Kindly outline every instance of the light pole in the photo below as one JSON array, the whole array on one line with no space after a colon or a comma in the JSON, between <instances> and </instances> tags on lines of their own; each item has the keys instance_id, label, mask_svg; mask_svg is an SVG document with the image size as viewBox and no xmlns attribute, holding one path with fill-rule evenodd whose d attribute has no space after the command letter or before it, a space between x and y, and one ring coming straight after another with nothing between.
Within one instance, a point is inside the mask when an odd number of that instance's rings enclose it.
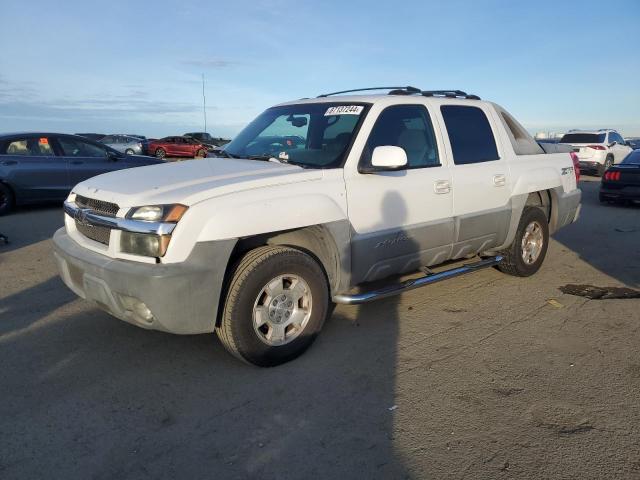
<instances>
[{"instance_id":1,"label":"light pole","mask_svg":"<svg viewBox=\"0 0 640 480\"><path fill-rule=\"evenodd\" d=\"M202 74L202 86L203 106L204 127L204 131L206 134L207 130L207 123L206 106L205 85L205 77L203 72Z\"/></svg>"}]
</instances>

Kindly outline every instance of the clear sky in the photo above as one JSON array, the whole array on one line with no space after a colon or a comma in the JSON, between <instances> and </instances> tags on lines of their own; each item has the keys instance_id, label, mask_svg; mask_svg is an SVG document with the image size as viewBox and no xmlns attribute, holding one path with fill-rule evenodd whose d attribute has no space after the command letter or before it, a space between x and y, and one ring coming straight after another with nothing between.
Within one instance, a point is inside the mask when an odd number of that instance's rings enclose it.
<instances>
[{"instance_id":1,"label":"clear sky","mask_svg":"<svg viewBox=\"0 0 640 480\"><path fill-rule=\"evenodd\" d=\"M40 1L0 0L0 131L33 130L137 133L155 137L203 129L201 73L206 77L208 131L214 135L231 136L258 113L275 103L335 90L392 84L412 85L425 89L461 89L500 103L517 117L530 131L612 127L627 136L640 136L640 0L582 1L430 1L408 0L393 2L356 1L250 0L217 1L191 0L176 1L156 0L94 2L90 0Z\"/></svg>"}]
</instances>

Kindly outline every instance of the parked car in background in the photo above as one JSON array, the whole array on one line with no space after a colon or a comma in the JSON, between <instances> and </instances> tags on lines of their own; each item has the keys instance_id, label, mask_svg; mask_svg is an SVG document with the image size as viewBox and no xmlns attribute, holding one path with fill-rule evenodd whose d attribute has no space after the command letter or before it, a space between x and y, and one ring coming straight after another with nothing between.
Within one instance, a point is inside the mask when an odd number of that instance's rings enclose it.
<instances>
[{"instance_id":1,"label":"parked car in background","mask_svg":"<svg viewBox=\"0 0 640 480\"><path fill-rule=\"evenodd\" d=\"M640 149L640 138L635 137L625 138L626 141L628 146L635 150L636 149Z\"/></svg>"},{"instance_id":2,"label":"parked car in background","mask_svg":"<svg viewBox=\"0 0 640 480\"><path fill-rule=\"evenodd\" d=\"M170 157L206 157L208 148L202 143L192 138L183 136L170 136L157 140L151 141L148 146L148 152L153 155L159 158Z\"/></svg>"},{"instance_id":3,"label":"parked car in background","mask_svg":"<svg viewBox=\"0 0 640 480\"><path fill-rule=\"evenodd\" d=\"M8 212L16 205L64 200L73 186L89 178L106 172L141 166L164 163L156 158L126 155L98 142L76 135L37 132L39 133L17 133L0 135L0 215Z\"/></svg>"},{"instance_id":4,"label":"parked car in background","mask_svg":"<svg viewBox=\"0 0 640 480\"><path fill-rule=\"evenodd\" d=\"M148 141L136 137L123 135L108 135L99 141L120 152L130 155L146 155L148 150Z\"/></svg>"},{"instance_id":5,"label":"parked car in background","mask_svg":"<svg viewBox=\"0 0 640 480\"><path fill-rule=\"evenodd\" d=\"M81 136L90 139L90 140L99 141L106 136L105 134L93 133L76 133L75 135Z\"/></svg>"},{"instance_id":6,"label":"parked car in background","mask_svg":"<svg viewBox=\"0 0 640 480\"><path fill-rule=\"evenodd\" d=\"M577 154L581 171L586 172L592 172L601 177L607 169L615 164L619 164L632 150L617 131L610 129L602 129L594 131L584 131L572 130L567 133L561 138L560 143L573 146L573 151Z\"/></svg>"},{"instance_id":7,"label":"parked car in background","mask_svg":"<svg viewBox=\"0 0 640 480\"><path fill-rule=\"evenodd\" d=\"M230 142L230 140L217 137L219 138L212 137L209 133L205 132L192 132L190 133L185 133L184 136L192 138L200 142L206 146L209 151L212 151Z\"/></svg>"},{"instance_id":8,"label":"parked car in background","mask_svg":"<svg viewBox=\"0 0 640 480\"><path fill-rule=\"evenodd\" d=\"M618 165L614 165L605 172L602 178L600 187L599 198L601 202L617 202L640 201L640 148L631 153Z\"/></svg>"}]
</instances>

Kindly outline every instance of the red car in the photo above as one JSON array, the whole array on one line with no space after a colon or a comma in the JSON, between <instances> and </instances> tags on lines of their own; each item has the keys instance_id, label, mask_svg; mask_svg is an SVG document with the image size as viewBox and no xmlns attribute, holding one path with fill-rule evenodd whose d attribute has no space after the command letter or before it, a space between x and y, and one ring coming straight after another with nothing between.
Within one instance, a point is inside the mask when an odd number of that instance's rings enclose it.
<instances>
[{"instance_id":1,"label":"red car","mask_svg":"<svg viewBox=\"0 0 640 480\"><path fill-rule=\"evenodd\" d=\"M161 158L172 156L175 157L205 157L207 153L207 148L201 143L189 137L177 136L171 136L149 142L148 149L149 154Z\"/></svg>"}]
</instances>

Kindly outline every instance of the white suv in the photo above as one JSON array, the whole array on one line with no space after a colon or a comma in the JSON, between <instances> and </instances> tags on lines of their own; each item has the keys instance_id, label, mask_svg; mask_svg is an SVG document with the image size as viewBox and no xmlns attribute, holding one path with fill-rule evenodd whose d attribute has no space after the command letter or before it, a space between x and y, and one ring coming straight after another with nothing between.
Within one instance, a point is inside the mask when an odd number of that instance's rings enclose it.
<instances>
[{"instance_id":1,"label":"white suv","mask_svg":"<svg viewBox=\"0 0 640 480\"><path fill-rule=\"evenodd\" d=\"M581 171L589 171L597 173L601 177L605 171L614 164L619 164L633 150L616 130L608 129L601 129L594 131L585 131L571 130L561 138L560 143L572 146L578 157Z\"/></svg>"}]
</instances>

